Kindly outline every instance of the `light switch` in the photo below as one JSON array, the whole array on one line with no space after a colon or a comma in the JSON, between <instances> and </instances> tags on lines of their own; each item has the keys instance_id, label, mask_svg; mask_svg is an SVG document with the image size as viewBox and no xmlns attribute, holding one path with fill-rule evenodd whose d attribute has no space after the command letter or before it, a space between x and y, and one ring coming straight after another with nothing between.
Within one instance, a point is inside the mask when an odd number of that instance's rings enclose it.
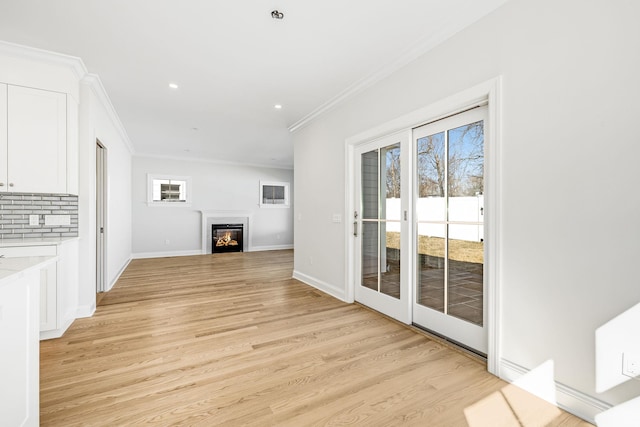
<instances>
[{"instance_id":1,"label":"light switch","mask_svg":"<svg viewBox=\"0 0 640 427\"><path fill-rule=\"evenodd\" d=\"M633 378L634 377L640 376L640 355L635 353L625 352L623 355L623 369L622 374Z\"/></svg>"},{"instance_id":2,"label":"light switch","mask_svg":"<svg viewBox=\"0 0 640 427\"><path fill-rule=\"evenodd\" d=\"M333 222L336 223L340 223L342 221L341 214L333 214L332 219Z\"/></svg>"},{"instance_id":3,"label":"light switch","mask_svg":"<svg viewBox=\"0 0 640 427\"><path fill-rule=\"evenodd\" d=\"M38 226L39 224L39 215L35 214L37 215L29 215L29 225L32 226Z\"/></svg>"}]
</instances>

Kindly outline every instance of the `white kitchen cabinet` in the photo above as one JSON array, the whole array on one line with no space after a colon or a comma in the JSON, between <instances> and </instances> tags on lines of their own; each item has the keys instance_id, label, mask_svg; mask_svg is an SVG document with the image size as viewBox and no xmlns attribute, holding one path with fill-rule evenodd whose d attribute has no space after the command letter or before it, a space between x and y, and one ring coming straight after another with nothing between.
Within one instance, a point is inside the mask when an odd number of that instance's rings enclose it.
<instances>
[{"instance_id":1,"label":"white kitchen cabinet","mask_svg":"<svg viewBox=\"0 0 640 427\"><path fill-rule=\"evenodd\" d=\"M37 321L38 313L38 291L39 267L46 268L48 262L43 258L29 258L27 261L15 264L4 260L0 269L0 340L2 344L2 352L0 368L0 426L39 426L39 345Z\"/></svg>"},{"instance_id":2,"label":"white kitchen cabinet","mask_svg":"<svg viewBox=\"0 0 640 427\"><path fill-rule=\"evenodd\" d=\"M0 191L8 192L67 193L67 103L66 94L62 93L11 85L0 84L0 135Z\"/></svg>"},{"instance_id":3,"label":"white kitchen cabinet","mask_svg":"<svg viewBox=\"0 0 640 427\"><path fill-rule=\"evenodd\" d=\"M40 271L40 326L39 330L43 332L57 329L58 325L57 304L58 300L57 277L57 263L51 263ZM7 258L25 257L34 256L57 256L57 248L54 244L46 246L33 246L0 248L0 254Z\"/></svg>"},{"instance_id":4,"label":"white kitchen cabinet","mask_svg":"<svg viewBox=\"0 0 640 427\"><path fill-rule=\"evenodd\" d=\"M77 298L78 286L77 273L78 243L77 239L71 239L54 243L33 244L21 246L12 245L0 248L0 255L7 258L42 256L58 256L57 261L46 266L40 270L39 286L40 290L40 339L60 338L75 319L75 307L74 298Z\"/></svg>"}]
</instances>

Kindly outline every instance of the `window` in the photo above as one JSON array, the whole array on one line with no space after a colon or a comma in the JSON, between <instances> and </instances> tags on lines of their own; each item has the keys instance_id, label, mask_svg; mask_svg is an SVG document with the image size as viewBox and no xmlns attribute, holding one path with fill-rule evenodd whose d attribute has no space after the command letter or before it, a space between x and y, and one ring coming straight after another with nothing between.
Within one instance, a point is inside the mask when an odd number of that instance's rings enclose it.
<instances>
[{"instance_id":1,"label":"window","mask_svg":"<svg viewBox=\"0 0 640 427\"><path fill-rule=\"evenodd\" d=\"M260 207L274 207L287 208L290 206L289 199L289 183L281 182L270 182L260 181Z\"/></svg>"},{"instance_id":2,"label":"window","mask_svg":"<svg viewBox=\"0 0 640 427\"><path fill-rule=\"evenodd\" d=\"M191 200L190 196L191 188L191 178L182 176L165 176L148 174L148 180L147 203L151 206L175 206L186 207L191 205Z\"/></svg>"}]
</instances>

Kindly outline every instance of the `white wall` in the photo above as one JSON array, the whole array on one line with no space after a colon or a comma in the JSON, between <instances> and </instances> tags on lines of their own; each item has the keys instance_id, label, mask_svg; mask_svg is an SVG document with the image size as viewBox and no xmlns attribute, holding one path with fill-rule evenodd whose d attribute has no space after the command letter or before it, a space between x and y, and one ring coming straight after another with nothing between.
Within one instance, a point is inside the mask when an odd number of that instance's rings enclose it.
<instances>
[{"instance_id":1,"label":"white wall","mask_svg":"<svg viewBox=\"0 0 640 427\"><path fill-rule=\"evenodd\" d=\"M349 221L352 213L345 211L345 139L502 74L502 177L499 274L502 285L502 359L528 371L552 359L555 367L555 380L566 386L567 393L615 404L639 395L640 383L629 382L599 395L595 390L595 330L640 300L640 288L636 269L640 228L640 198L638 194L640 145L634 123L640 115L640 48L640 28L635 21L640 14L640 3L629 1L556 1L513 0L402 69L294 133L296 195L295 250L296 275L345 293L345 225L331 222L332 213L341 213ZM575 404L571 409L585 416L591 416Z\"/></svg>"},{"instance_id":2,"label":"white wall","mask_svg":"<svg viewBox=\"0 0 640 427\"><path fill-rule=\"evenodd\" d=\"M80 262L79 316L90 316L95 309L96 279L96 138L107 148L108 200L106 234L107 246L106 261L106 286L111 288L131 258L131 148L125 132L113 111L110 103L97 77L88 75L81 84L79 147L80 158L79 209Z\"/></svg>"},{"instance_id":3,"label":"white wall","mask_svg":"<svg viewBox=\"0 0 640 427\"><path fill-rule=\"evenodd\" d=\"M200 211L240 211L252 213L252 250L290 248L293 243L293 208L259 208L259 180L267 181L290 182L290 194L293 194L293 174L291 170L187 160L180 160L152 157L134 156L133 161L132 183L133 211L133 247L134 257L182 255L201 253L202 228ZM147 174L155 174L185 176L191 176L193 190L192 194L193 204L189 207L159 207L147 205Z\"/></svg>"}]
</instances>

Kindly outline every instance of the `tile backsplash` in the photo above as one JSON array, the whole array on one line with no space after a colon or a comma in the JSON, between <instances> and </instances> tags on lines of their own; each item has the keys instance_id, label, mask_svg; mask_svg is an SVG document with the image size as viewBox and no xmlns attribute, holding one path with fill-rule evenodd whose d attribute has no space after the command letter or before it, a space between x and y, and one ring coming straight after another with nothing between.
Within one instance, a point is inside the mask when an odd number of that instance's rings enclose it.
<instances>
[{"instance_id":1,"label":"tile backsplash","mask_svg":"<svg viewBox=\"0 0 640 427\"><path fill-rule=\"evenodd\" d=\"M74 237L78 236L78 196L63 194L4 193L0 193L0 240L29 238ZM30 219L35 220L37 215L38 225L30 225Z\"/></svg>"}]
</instances>

